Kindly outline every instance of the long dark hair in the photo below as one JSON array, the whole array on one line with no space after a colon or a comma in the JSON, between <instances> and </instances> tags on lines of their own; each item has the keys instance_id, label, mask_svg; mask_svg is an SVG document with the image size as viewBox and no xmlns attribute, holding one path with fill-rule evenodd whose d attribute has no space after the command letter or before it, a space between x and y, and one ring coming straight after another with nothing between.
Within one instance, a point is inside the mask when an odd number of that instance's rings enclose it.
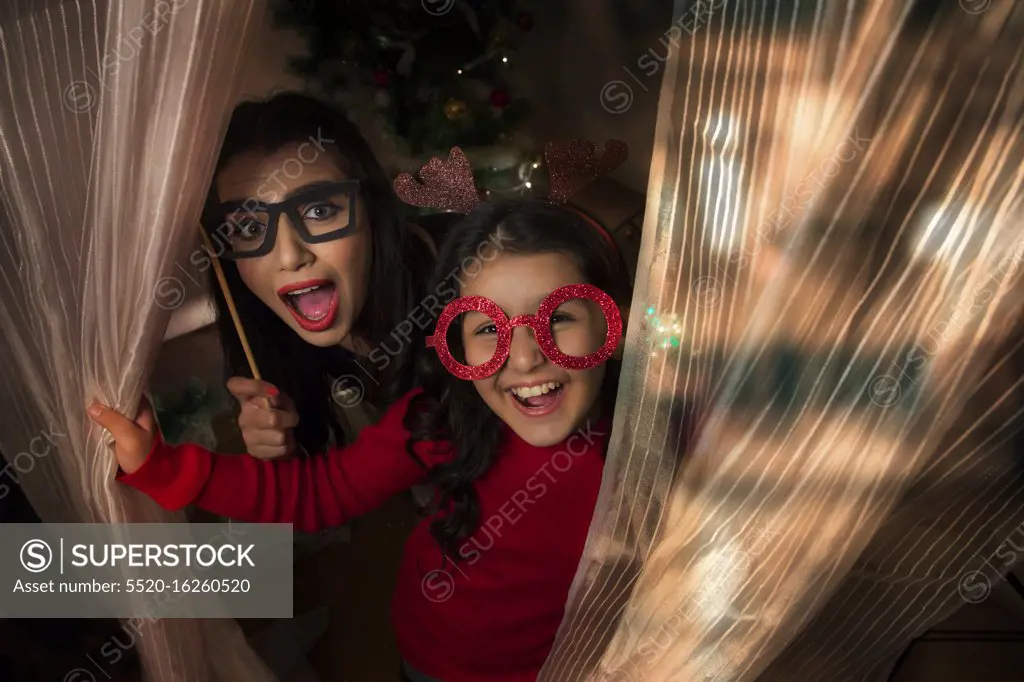
<instances>
[{"instance_id":1,"label":"long dark hair","mask_svg":"<svg viewBox=\"0 0 1024 682\"><path fill-rule=\"evenodd\" d=\"M322 145L351 177L361 180L360 195L368 211L373 253L367 298L351 333L374 348L385 340L414 306L430 268L422 259L423 246L414 244L389 181L361 133L341 112L311 97L297 93L281 93L266 101L241 103L233 112L217 165L218 172L235 156L248 152L273 153L290 143L309 142ZM296 441L310 453L322 451L329 442L344 443L345 436L336 419L330 381L344 376L347 388L361 382L367 399L382 407L412 386L415 368L409 351L397 355L379 372L368 362L358 362L351 353L339 347L320 348L304 341L244 284L234 263L224 258L221 263L261 375L292 399L301 418L295 432ZM222 293L211 271L211 280L218 314L217 321L228 376L249 376L249 366ZM210 193L209 205L217 203L215 184ZM407 350L419 349L422 342L408 344Z\"/></svg>"},{"instance_id":2,"label":"long dark hair","mask_svg":"<svg viewBox=\"0 0 1024 682\"><path fill-rule=\"evenodd\" d=\"M442 492L435 508L445 511L432 525L432 534L449 557L458 561L457 549L479 526L480 510L473 482L486 473L498 456L503 424L480 397L471 382L455 378L444 369L435 352L421 355L420 379L424 392L413 399L404 424L411 434L407 451L419 462L412 446L417 441L446 441L454 453L453 461L430 469L427 478ZM630 282L619 255L605 237L571 210L537 199L514 199L484 203L452 228L440 250L434 284L439 288L467 259L472 261L482 243L500 243L502 253L528 254L559 253L571 257L587 282L604 289L620 306L629 304L631 293ZM613 409L618 377L618 361L612 360L608 363L601 397L606 415ZM458 343L459 335L449 341Z\"/></svg>"}]
</instances>

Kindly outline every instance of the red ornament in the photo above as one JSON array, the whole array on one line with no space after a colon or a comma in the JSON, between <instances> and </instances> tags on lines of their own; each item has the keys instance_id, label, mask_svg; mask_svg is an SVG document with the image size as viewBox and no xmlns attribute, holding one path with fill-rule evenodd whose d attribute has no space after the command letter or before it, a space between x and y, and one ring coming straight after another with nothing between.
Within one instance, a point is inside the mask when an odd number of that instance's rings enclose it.
<instances>
[{"instance_id":1,"label":"red ornament","mask_svg":"<svg viewBox=\"0 0 1024 682\"><path fill-rule=\"evenodd\" d=\"M391 74L387 69L379 68L373 71L373 81L375 86L379 88L387 88L390 84Z\"/></svg>"},{"instance_id":2,"label":"red ornament","mask_svg":"<svg viewBox=\"0 0 1024 682\"><path fill-rule=\"evenodd\" d=\"M493 107L500 109L506 108L510 102L510 97L508 93L505 89L500 88L495 90L491 93L490 102Z\"/></svg>"},{"instance_id":3,"label":"red ornament","mask_svg":"<svg viewBox=\"0 0 1024 682\"><path fill-rule=\"evenodd\" d=\"M532 14L528 12L518 12L516 19L516 24L523 32L528 32L534 27L534 19Z\"/></svg>"}]
</instances>

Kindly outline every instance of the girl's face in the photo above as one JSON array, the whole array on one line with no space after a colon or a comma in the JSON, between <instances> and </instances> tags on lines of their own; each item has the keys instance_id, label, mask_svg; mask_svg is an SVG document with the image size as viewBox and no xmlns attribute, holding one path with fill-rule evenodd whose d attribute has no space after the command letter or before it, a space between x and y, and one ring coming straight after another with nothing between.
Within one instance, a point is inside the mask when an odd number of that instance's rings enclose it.
<instances>
[{"instance_id":1,"label":"girl's face","mask_svg":"<svg viewBox=\"0 0 1024 682\"><path fill-rule=\"evenodd\" d=\"M372 242L365 204L357 194L354 206L347 206L347 199L319 198L298 209L308 224L343 221L354 208L354 219L343 238L315 244L305 244L286 213L280 216L273 250L265 256L235 260L241 278L248 288L307 342L322 347L340 344L352 349L351 330L361 311L366 298L372 258ZM219 202L259 201L265 204L278 203L324 183L348 180L348 176L328 153L294 143L268 155L254 152L234 156L216 176L215 186Z\"/></svg>"},{"instance_id":2,"label":"girl's face","mask_svg":"<svg viewBox=\"0 0 1024 682\"><path fill-rule=\"evenodd\" d=\"M495 375L474 382L476 390L491 409L523 439L534 446L543 447L562 442L593 415L605 373L605 365L583 370L569 370L555 364L545 356L537 344L532 328L513 327L508 360ZM484 296L497 304L510 319L520 315L535 315L543 299L558 287L586 282L571 259L559 253L528 255L505 253L485 265L462 289L460 296ZM593 301L571 300L561 305L552 316L552 332L559 350L568 355L581 357L597 351L605 343L607 326L601 309ZM482 365L493 356L496 344L495 328L489 317L482 312L470 311L461 316L461 330L466 365Z\"/></svg>"}]
</instances>

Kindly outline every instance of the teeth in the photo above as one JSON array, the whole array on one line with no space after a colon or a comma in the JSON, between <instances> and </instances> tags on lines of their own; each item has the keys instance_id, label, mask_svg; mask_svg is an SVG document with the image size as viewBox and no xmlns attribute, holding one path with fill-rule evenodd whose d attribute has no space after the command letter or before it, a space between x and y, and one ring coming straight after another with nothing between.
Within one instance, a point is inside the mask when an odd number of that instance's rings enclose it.
<instances>
[{"instance_id":1,"label":"teeth","mask_svg":"<svg viewBox=\"0 0 1024 682\"><path fill-rule=\"evenodd\" d=\"M509 389L510 392L521 398L536 397L547 393L560 387L562 383L554 382L547 382L547 383L530 387L520 387Z\"/></svg>"},{"instance_id":2,"label":"teeth","mask_svg":"<svg viewBox=\"0 0 1024 682\"><path fill-rule=\"evenodd\" d=\"M321 285L314 285L314 286L299 290L295 290L287 293L287 295L292 296L296 296L307 293L319 289Z\"/></svg>"}]
</instances>

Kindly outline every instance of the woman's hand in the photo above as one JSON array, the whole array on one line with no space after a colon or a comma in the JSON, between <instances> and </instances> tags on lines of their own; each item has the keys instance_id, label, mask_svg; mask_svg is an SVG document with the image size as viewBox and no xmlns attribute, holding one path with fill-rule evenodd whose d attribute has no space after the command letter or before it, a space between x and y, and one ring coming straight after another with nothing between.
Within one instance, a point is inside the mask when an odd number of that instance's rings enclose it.
<instances>
[{"instance_id":1,"label":"woman's hand","mask_svg":"<svg viewBox=\"0 0 1024 682\"><path fill-rule=\"evenodd\" d=\"M299 417L292 401L275 387L263 381L241 377L233 377L227 383L227 389L241 402L241 410L238 421L248 454L261 459L275 459L292 454L295 448L295 442L293 430L299 422Z\"/></svg>"},{"instance_id":2,"label":"woman's hand","mask_svg":"<svg viewBox=\"0 0 1024 682\"><path fill-rule=\"evenodd\" d=\"M156 424L153 411L147 400L143 398L140 404L138 417L133 421L114 410L97 402L93 402L86 411L89 417L108 432L113 437L115 455L121 470L128 474L135 473L143 464L152 448L156 432Z\"/></svg>"}]
</instances>

